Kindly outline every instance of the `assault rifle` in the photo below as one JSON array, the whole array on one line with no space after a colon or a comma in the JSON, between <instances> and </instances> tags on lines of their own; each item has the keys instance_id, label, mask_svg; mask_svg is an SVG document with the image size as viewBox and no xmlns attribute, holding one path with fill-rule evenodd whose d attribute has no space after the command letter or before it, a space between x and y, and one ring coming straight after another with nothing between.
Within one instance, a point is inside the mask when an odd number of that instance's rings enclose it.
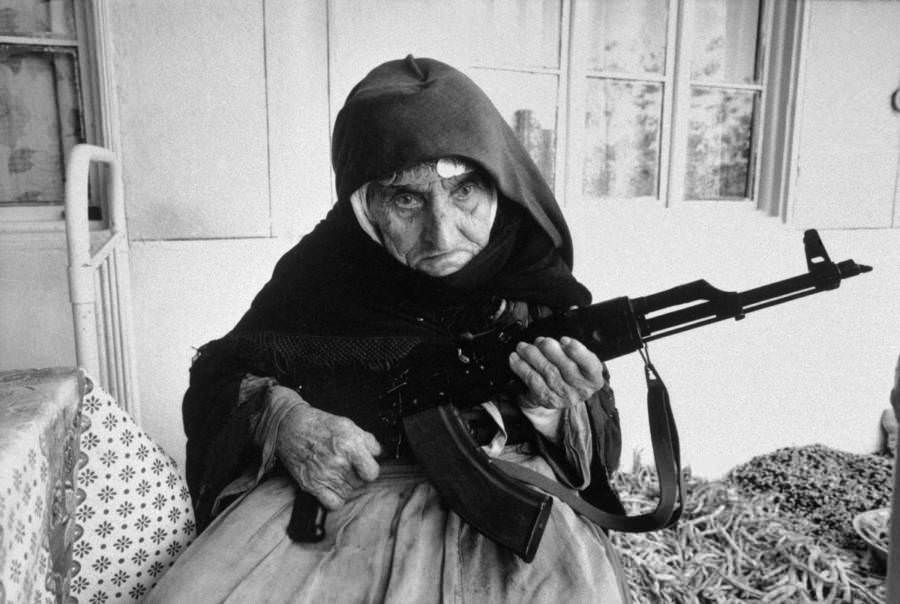
<instances>
[{"instance_id":1,"label":"assault rifle","mask_svg":"<svg viewBox=\"0 0 900 604\"><path fill-rule=\"evenodd\" d=\"M678 519L681 503L681 476L677 433L664 386L647 358L648 398L651 437L660 485L660 500L654 512L628 516L598 509L575 496L567 496L562 486L518 465L488 457L477 445L458 412L516 387L516 380L508 367L508 357L519 341L531 342L538 336L558 338L565 335L580 340L603 361L643 350L647 342L727 319L742 319L748 313L838 287L841 280L873 270L852 260L832 263L815 229L804 233L807 273L742 292L722 291L701 279L641 298L619 297L538 320L527 326L518 324L460 338L453 346L437 349L423 345L411 352L388 394L400 406L405 435L412 451L448 507L488 538L512 550L525 561L533 560L551 510L552 497L527 486L526 482L559 496L581 514L604 527L626 531L647 531L666 526ZM311 496L298 495L288 532L297 540L321 539L323 514L318 515L319 526L312 525Z\"/></svg>"}]
</instances>

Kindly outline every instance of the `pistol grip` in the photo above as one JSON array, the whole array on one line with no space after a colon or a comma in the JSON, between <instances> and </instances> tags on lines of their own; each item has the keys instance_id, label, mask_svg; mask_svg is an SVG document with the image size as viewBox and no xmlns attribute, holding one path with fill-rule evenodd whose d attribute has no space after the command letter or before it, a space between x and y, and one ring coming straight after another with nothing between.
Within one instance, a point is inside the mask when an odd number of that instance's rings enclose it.
<instances>
[{"instance_id":1,"label":"pistol grip","mask_svg":"<svg viewBox=\"0 0 900 604\"><path fill-rule=\"evenodd\" d=\"M320 542L325 536L324 528L327 512L313 495L305 491L298 486L290 519L287 529L287 534L295 542Z\"/></svg>"}]
</instances>

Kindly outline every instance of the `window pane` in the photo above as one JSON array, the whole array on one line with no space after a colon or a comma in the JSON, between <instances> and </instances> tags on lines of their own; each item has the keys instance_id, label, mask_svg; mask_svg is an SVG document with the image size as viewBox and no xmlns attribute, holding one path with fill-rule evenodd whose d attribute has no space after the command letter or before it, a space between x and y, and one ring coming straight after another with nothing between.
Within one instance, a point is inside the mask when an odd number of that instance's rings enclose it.
<instances>
[{"instance_id":1,"label":"window pane","mask_svg":"<svg viewBox=\"0 0 900 604\"><path fill-rule=\"evenodd\" d=\"M692 92L688 146L688 162L686 178L686 198L703 200L712 199L746 199L749 195L751 139L753 117L759 93L751 91L695 88Z\"/></svg>"},{"instance_id":2,"label":"window pane","mask_svg":"<svg viewBox=\"0 0 900 604\"><path fill-rule=\"evenodd\" d=\"M664 74L666 56L666 39L668 15L668 0L605 0L587 3L590 35L589 67L600 70L624 72Z\"/></svg>"},{"instance_id":3,"label":"window pane","mask_svg":"<svg viewBox=\"0 0 900 604\"><path fill-rule=\"evenodd\" d=\"M0 34L11 35L37 35L54 34L61 37L74 38L75 32L72 0L4 0L0 5Z\"/></svg>"},{"instance_id":4,"label":"window pane","mask_svg":"<svg viewBox=\"0 0 900 604\"><path fill-rule=\"evenodd\" d=\"M757 37L760 8L760 0L695 0L694 39L692 59L692 79L710 81L752 83L756 81L756 61Z\"/></svg>"},{"instance_id":5,"label":"window pane","mask_svg":"<svg viewBox=\"0 0 900 604\"><path fill-rule=\"evenodd\" d=\"M519 72L478 69L469 74L491 99L522 142L552 189L554 183L557 107L556 102L558 76L552 75L523 73Z\"/></svg>"},{"instance_id":6,"label":"window pane","mask_svg":"<svg viewBox=\"0 0 900 604\"><path fill-rule=\"evenodd\" d=\"M463 9L464 5L450 2L459 18L470 31L477 32L472 41L472 47L478 54L471 59L478 64L507 65L553 68L559 67L560 27L561 6L559 0L482 0L473 4L471 13Z\"/></svg>"},{"instance_id":7,"label":"window pane","mask_svg":"<svg viewBox=\"0 0 900 604\"><path fill-rule=\"evenodd\" d=\"M588 84L584 178L584 193L589 196L615 197L657 196L658 180L660 125L663 89L660 84L598 79L589 79Z\"/></svg>"},{"instance_id":8,"label":"window pane","mask_svg":"<svg viewBox=\"0 0 900 604\"><path fill-rule=\"evenodd\" d=\"M63 168L65 155L81 137L81 119L76 92L75 55L66 53L11 52L0 49L0 203L60 203L64 196Z\"/></svg>"}]
</instances>

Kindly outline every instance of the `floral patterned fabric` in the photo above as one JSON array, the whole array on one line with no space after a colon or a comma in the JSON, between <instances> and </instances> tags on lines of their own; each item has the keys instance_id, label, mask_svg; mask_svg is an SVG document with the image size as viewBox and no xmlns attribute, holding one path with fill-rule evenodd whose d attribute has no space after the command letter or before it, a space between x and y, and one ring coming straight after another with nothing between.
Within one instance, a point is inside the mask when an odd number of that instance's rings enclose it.
<instances>
[{"instance_id":1,"label":"floral patterned fabric","mask_svg":"<svg viewBox=\"0 0 900 604\"><path fill-rule=\"evenodd\" d=\"M78 497L75 474L81 423L80 403L87 384L80 371L69 369L46 369L34 371L0 372L0 603L32 604L75 601L69 595L69 581L73 571L72 558L73 543L78 533L74 518Z\"/></svg>"},{"instance_id":2,"label":"floral patterned fabric","mask_svg":"<svg viewBox=\"0 0 900 604\"><path fill-rule=\"evenodd\" d=\"M109 395L77 369L46 369L0 373L0 604L112 604L140 602L195 536L195 522L187 487L174 461L137 426L131 417Z\"/></svg>"},{"instance_id":3,"label":"floral patterned fabric","mask_svg":"<svg viewBox=\"0 0 900 604\"><path fill-rule=\"evenodd\" d=\"M79 536L74 543L74 570L69 591L80 603L105 604L141 601L194 537L195 523L188 489L175 462L138 427L130 416L101 388L95 386L84 398L78 484L85 494L75 513Z\"/></svg>"}]
</instances>

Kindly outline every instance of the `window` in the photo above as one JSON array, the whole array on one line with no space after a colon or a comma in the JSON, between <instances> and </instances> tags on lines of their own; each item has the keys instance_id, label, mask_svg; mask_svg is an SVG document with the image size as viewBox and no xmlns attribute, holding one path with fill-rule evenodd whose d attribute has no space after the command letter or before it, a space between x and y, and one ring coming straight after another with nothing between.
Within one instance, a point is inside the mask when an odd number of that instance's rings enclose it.
<instances>
[{"instance_id":1,"label":"window","mask_svg":"<svg viewBox=\"0 0 900 604\"><path fill-rule=\"evenodd\" d=\"M565 108L564 94L566 77L568 33L561 25L568 17L569 4L563 0L467 0L459 3L442 0L418 0L414 4L404 0L332 0L329 4L329 49L332 87L331 93L332 117L336 116L348 92L367 70L384 61L403 57L408 54L439 59L461 69L482 87L521 139L550 184L562 181L560 117ZM410 18L415 18L415 27L404 27Z\"/></svg>"},{"instance_id":2,"label":"window","mask_svg":"<svg viewBox=\"0 0 900 604\"><path fill-rule=\"evenodd\" d=\"M664 99L669 87L667 64L669 28L669 7L665 0L644 0L637 2L618 1L576 4L576 26L573 30L573 84L571 88L574 104L579 110L573 114L574 125L583 120L583 129L572 129L580 135L575 141L577 152L572 159L579 164L580 192L587 198L607 197L626 198L657 196L660 185L661 149Z\"/></svg>"},{"instance_id":3,"label":"window","mask_svg":"<svg viewBox=\"0 0 900 604\"><path fill-rule=\"evenodd\" d=\"M570 204L601 199L660 199L667 205L688 201L754 201L758 178L756 159L763 133L769 39L774 3L760 0L475 0L455 3L427 0L416 3L417 27L395 31L410 8L403 0L364 1L332 0L329 5L329 39L332 76L332 116L336 114L350 87L363 75L360 68L408 54L440 58L463 69L485 89L517 133L559 197Z\"/></svg>"},{"instance_id":4,"label":"window","mask_svg":"<svg viewBox=\"0 0 900 604\"><path fill-rule=\"evenodd\" d=\"M0 219L6 223L57 220L61 217L65 183L65 158L76 143L100 141L95 107L97 95L93 53L87 43L90 38L88 3L71 0L6 0L0 7ZM92 201L91 216L98 217L99 205Z\"/></svg>"}]
</instances>

